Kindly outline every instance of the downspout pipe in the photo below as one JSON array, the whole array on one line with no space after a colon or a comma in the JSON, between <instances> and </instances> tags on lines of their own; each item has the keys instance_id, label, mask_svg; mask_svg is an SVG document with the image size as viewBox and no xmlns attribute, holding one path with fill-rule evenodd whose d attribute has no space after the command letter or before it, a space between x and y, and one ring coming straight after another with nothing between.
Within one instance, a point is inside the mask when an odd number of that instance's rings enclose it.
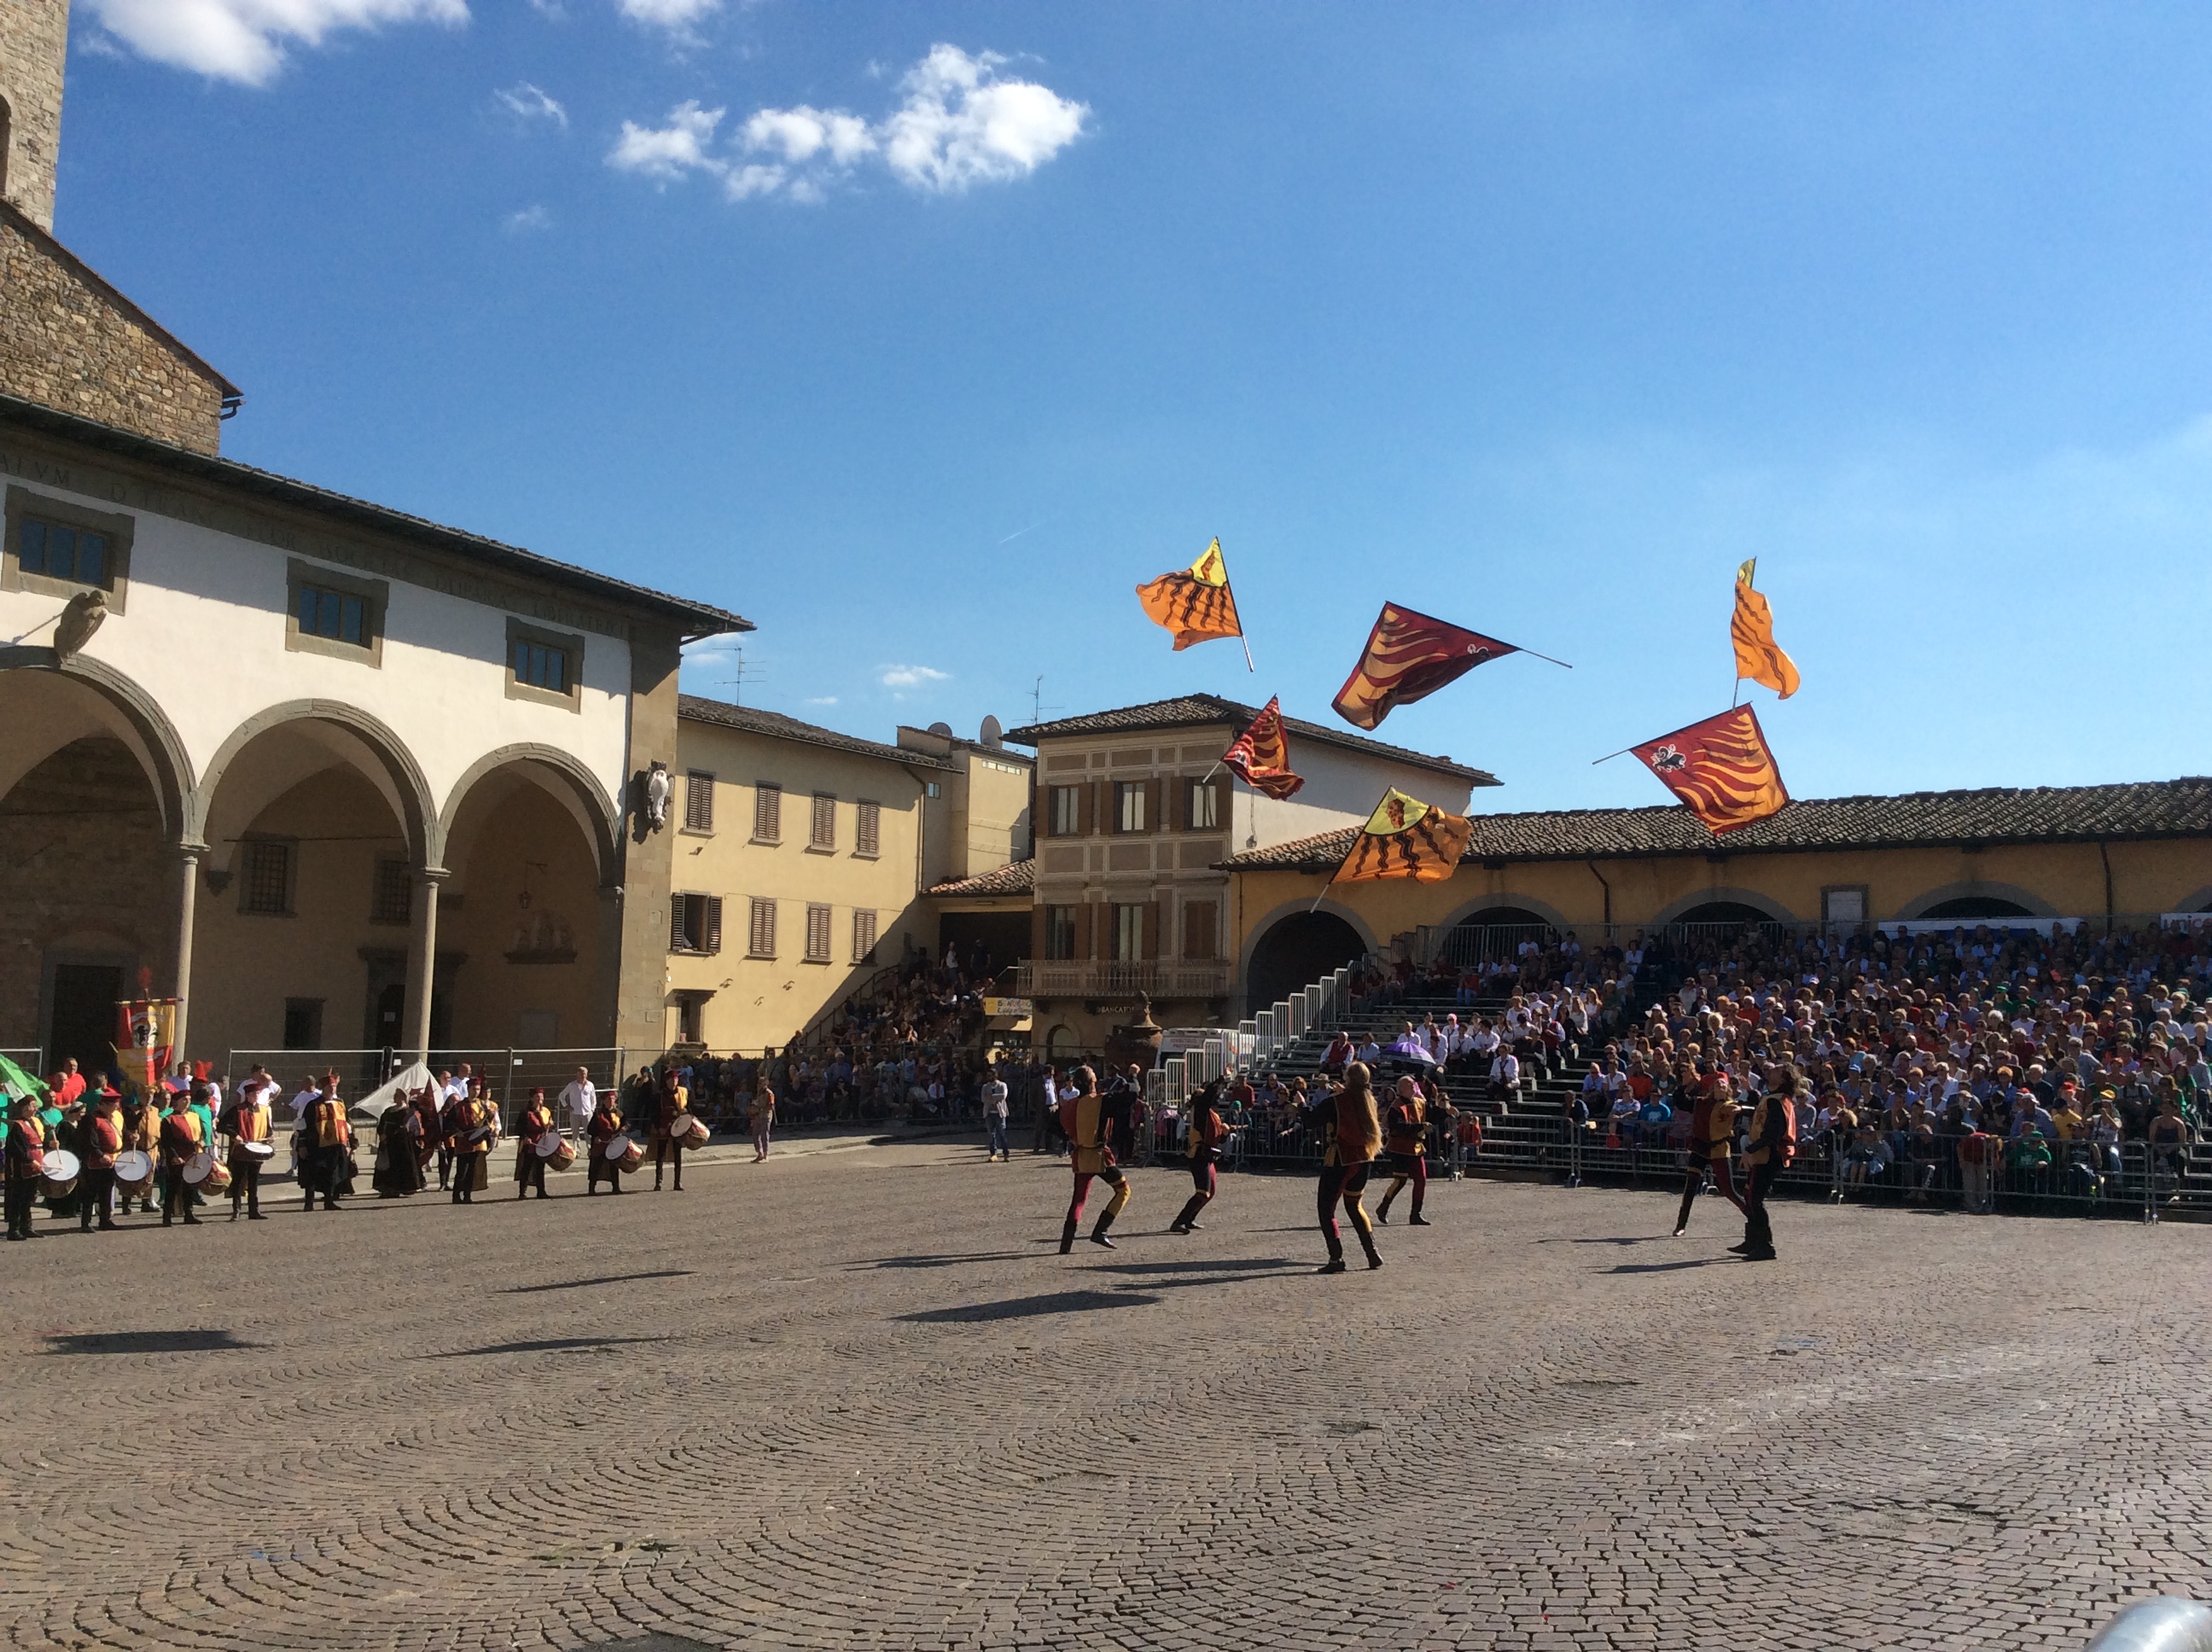
<instances>
[{"instance_id":1,"label":"downspout pipe","mask_svg":"<svg viewBox=\"0 0 2212 1652\"><path fill-rule=\"evenodd\" d=\"M1602 907L1603 920L1609 929L1612 920L1610 884L1598 870L1594 860L1586 859L1585 863L1587 868L1601 884L1602 891Z\"/></svg>"},{"instance_id":2,"label":"downspout pipe","mask_svg":"<svg viewBox=\"0 0 2212 1652\"><path fill-rule=\"evenodd\" d=\"M2103 872L2105 917L2105 934L2108 938L2112 933L2114 914L2113 877L2106 841L2100 839L2097 844Z\"/></svg>"}]
</instances>

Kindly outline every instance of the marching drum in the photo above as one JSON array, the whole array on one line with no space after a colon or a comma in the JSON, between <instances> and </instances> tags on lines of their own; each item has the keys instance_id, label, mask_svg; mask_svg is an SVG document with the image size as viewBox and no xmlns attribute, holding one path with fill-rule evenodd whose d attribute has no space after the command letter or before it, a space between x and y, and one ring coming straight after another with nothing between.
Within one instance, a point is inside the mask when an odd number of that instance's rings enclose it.
<instances>
[{"instance_id":1,"label":"marching drum","mask_svg":"<svg viewBox=\"0 0 2212 1652\"><path fill-rule=\"evenodd\" d=\"M643 1148L625 1133L611 1137L604 1151L605 1160L615 1169L623 1172L635 1171L643 1161Z\"/></svg>"},{"instance_id":2,"label":"marching drum","mask_svg":"<svg viewBox=\"0 0 2212 1652\"><path fill-rule=\"evenodd\" d=\"M117 1157L115 1168L118 1193L125 1198L140 1198L150 1192L155 1173L153 1156L142 1150L131 1149L120 1153Z\"/></svg>"},{"instance_id":3,"label":"marching drum","mask_svg":"<svg viewBox=\"0 0 2212 1652\"><path fill-rule=\"evenodd\" d=\"M81 1168L79 1158L74 1152L63 1149L53 1149L44 1153L41 1175L43 1197L59 1200L72 1192L77 1181Z\"/></svg>"},{"instance_id":4,"label":"marching drum","mask_svg":"<svg viewBox=\"0 0 2212 1652\"><path fill-rule=\"evenodd\" d=\"M205 1187L217 1166L211 1151L203 1149L186 1162L182 1169L182 1179L189 1186L198 1187Z\"/></svg>"},{"instance_id":5,"label":"marching drum","mask_svg":"<svg viewBox=\"0 0 2212 1652\"><path fill-rule=\"evenodd\" d=\"M569 1169L575 1157L574 1146L555 1132L549 1131L538 1139L535 1149L538 1157L546 1161L546 1169L556 1172Z\"/></svg>"},{"instance_id":6,"label":"marching drum","mask_svg":"<svg viewBox=\"0 0 2212 1652\"><path fill-rule=\"evenodd\" d=\"M468 1133L466 1139L470 1143L488 1142L495 1135L497 1127L493 1125L486 1125L473 1128Z\"/></svg>"},{"instance_id":7,"label":"marching drum","mask_svg":"<svg viewBox=\"0 0 2212 1652\"><path fill-rule=\"evenodd\" d=\"M674 1141L689 1151L705 1147L711 1138L711 1127L702 1119L687 1112L678 1115L672 1123L670 1133Z\"/></svg>"},{"instance_id":8,"label":"marching drum","mask_svg":"<svg viewBox=\"0 0 2212 1652\"><path fill-rule=\"evenodd\" d=\"M241 1141L237 1145L253 1160L266 1162L272 1158L275 1150L272 1143L263 1141Z\"/></svg>"}]
</instances>

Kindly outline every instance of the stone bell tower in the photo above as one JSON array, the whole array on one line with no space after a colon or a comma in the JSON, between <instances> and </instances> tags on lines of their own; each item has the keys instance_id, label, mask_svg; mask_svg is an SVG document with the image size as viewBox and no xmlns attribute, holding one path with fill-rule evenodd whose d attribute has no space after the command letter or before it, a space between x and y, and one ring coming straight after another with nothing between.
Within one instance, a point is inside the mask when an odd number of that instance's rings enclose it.
<instances>
[{"instance_id":1,"label":"stone bell tower","mask_svg":"<svg viewBox=\"0 0 2212 1652\"><path fill-rule=\"evenodd\" d=\"M52 232L68 34L69 0L0 0L0 194L44 229Z\"/></svg>"}]
</instances>

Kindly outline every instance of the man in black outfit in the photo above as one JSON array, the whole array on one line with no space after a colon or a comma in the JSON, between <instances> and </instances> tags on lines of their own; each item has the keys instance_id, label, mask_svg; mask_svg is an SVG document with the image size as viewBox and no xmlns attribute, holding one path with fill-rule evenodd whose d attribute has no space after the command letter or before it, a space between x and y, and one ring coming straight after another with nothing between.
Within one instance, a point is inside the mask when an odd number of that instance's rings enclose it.
<instances>
[{"instance_id":1,"label":"man in black outfit","mask_svg":"<svg viewBox=\"0 0 2212 1652\"><path fill-rule=\"evenodd\" d=\"M1785 1090L1761 1095L1755 1107L1746 1156L1750 1177L1744 1195L1746 1224L1744 1242L1729 1248L1750 1262L1776 1260L1772 1230L1765 1203L1781 1170L1794 1158L1796 1135L1793 1096Z\"/></svg>"}]
</instances>

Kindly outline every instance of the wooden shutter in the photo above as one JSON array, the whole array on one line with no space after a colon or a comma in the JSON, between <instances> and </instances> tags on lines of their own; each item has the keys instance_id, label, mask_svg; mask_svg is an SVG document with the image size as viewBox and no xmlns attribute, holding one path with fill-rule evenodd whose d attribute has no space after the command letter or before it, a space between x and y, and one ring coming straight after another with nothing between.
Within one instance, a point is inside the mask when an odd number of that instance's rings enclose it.
<instances>
[{"instance_id":1,"label":"wooden shutter","mask_svg":"<svg viewBox=\"0 0 2212 1652\"><path fill-rule=\"evenodd\" d=\"M671 896L669 951L680 951L686 950L685 920L685 908L689 896L679 893Z\"/></svg>"},{"instance_id":2,"label":"wooden shutter","mask_svg":"<svg viewBox=\"0 0 2212 1652\"><path fill-rule=\"evenodd\" d=\"M773 899L754 898L750 904L750 951L752 956L763 958L773 957L775 954L775 904Z\"/></svg>"},{"instance_id":3,"label":"wooden shutter","mask_svg":"<svg viewBox=\"0 0 2212 1652\"><path fill-rule=\"evenodd\" d=\"M866 857L875 857L880 854L880 804L862 800L856 805L856 853Z\"/></svg>"},{"instance_id":4,"label":"wooden shutter","mask_svg":"<svg viewBox=\"0 0 2212 1652\"><path fill-rule=\"evenodd\" d=\"M1168 781L1155 776L1145 781L1147 829L1153 832L1165 832L1168 829L1166 796Z\"/></svg>"},{"instance_id":5,"label":"wooden shutter","mask_svg":"<svg viewBox=\"0 0 2212 1652\"><path fill-rule=\"evenodd\" d=\"M810 847L826 849L835 848L836 841L836 800L834 795L816 793L812 796L810 829Z\"/></svg>"},{"instance_id":6,"label":"wooden shutter","mask_svg":"<svg viewBox=\"0 0 2212 1652\"><path fill-rule=\"evenodd\" d=\"M1104 780L1091 781L1086 787L1091 806L1091 817L1088 829L1091 835L1104 835L1109 831L1112 824L1110 812L1111 799L1110 783Z\"/></svg>"},{"instance_id":7,"label":"wooden shutter","mask_svg":"<svg viewBox=\"0 0 2212 1652\"><path fill-rule=\"evenodd\" d=\"M721 946L722 897L719 896L702 896L705 905L703 951L710 954L718 954Z\"/></svg>"},{"instance_id":8,"label":"wooden shutter","mask_svg":"<svg viewBox=\"0 0 2212 1652\"><path fill-rule=\"evenodd\" d=\"M714 775L705 771L690 771L686 776L684 828L690 830L712 832Z\"/></svg>"},{"instance_id":9,"label":"wooden shutter","mask_svg":"<svg viewBox=\"0 0 2212 1652\"><path fill-rule=\"evenodd\" d=\"M1047 937L1047 907L1041 902L1033 906L1029 958L1033 961L1048 958Z\"/></svg>"},{"instance_id":10,"label":"wooden shutter","mask_svg":"<svg viewBox=\"0 0 2212 1652\"><path fill-rule=\"evenodd\" d=\"M853 962L856 963L869 963L874 961L878 914L872 909L856 909L854 914Z\"/></svg>"},{"instance_id":11,"label":"wooden shutter","mask_svg":"<svg viewBox=\"0 0 2212 1652\"><path fill-rule=\"evenodd\" d=\"M1232 783L1224 774L1210 782L1215 796L1216 829L1231 830L1234 793Z\"/></svg>"},{"instance_id":12,"label":"wooden shutter","mask_svg":"<svg viewBox=\"0 0 2212 1652\"><path fill-rule=\"evenodd\" d=\"M1094 915L1097 907L1086 899L1075 908L1076 927L1074 956L1077 959L1088 960L1097 956L1093 950L1094 938Z\"/></svg>"},{"instance_id":13,"label":"wooden shutter","mask_svg":"<svg viewBox=\"0 0 2212 1652\"><path fill-rule=\"evenodd\" d=\"M1161 956L1161 903L1155 900L1144 904L1142 924L1142 957L1146 960L1156 960Z\"/></svg>"},{"instance_id":14,"label":"wooden shutter","mask_svg":"<svg viewBox=\"0 0 2212 1652\"><path fill-rule=\"evenodd\" d=\"M781 789L777 783L758 782L756 787L756 817L753 835L757 840L769 842L779 841Z\"/></svg>"}]
</instances>

